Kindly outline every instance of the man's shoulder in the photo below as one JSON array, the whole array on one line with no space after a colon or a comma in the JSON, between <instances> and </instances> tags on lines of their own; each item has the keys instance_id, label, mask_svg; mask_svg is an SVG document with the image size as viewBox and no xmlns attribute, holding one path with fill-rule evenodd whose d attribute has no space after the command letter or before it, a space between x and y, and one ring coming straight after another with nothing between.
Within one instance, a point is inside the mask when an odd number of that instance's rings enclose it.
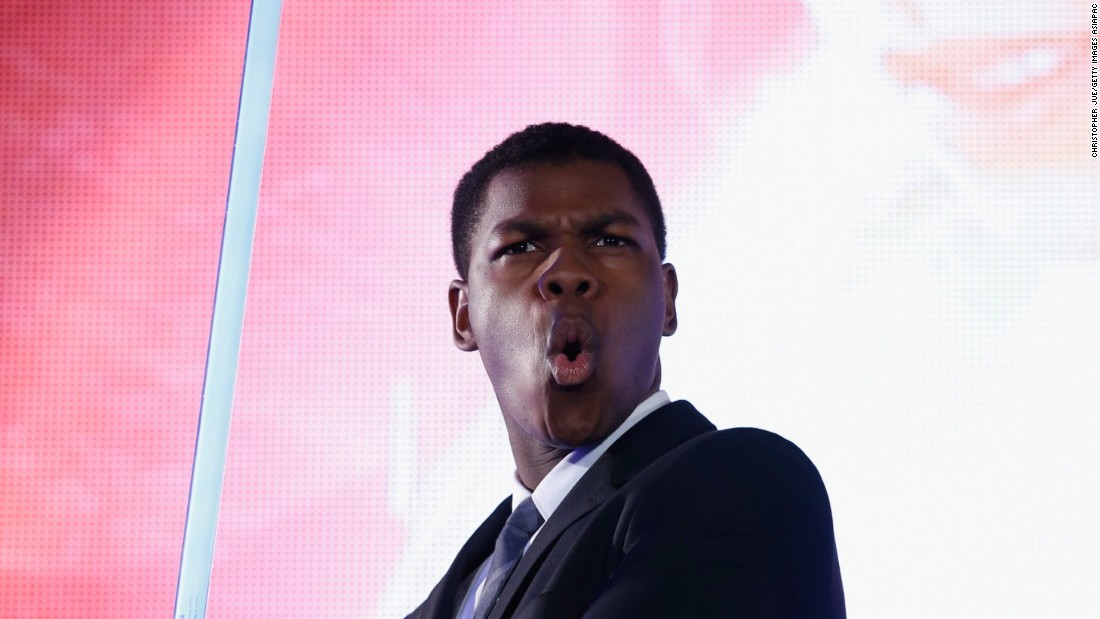
<instances>
[{"instance_id":1,"label":"man's shoulder","mask_svg":"<svg viewBox=\"0 0 1100 619\"><path fill-rule=\"evenodd\" d=\"M779 434L764 429L749 427L739 427L715 431L702 435L685 446L684 458L711 458L723 463L744 465L748 464L785 465L796 467L813 467L811 460L799 446Z\"/></svg>"},{"instance_id":2,"label":"man's shoulder","mask_svg":"<svg viewBox=\"0 0 1100 619\"><path fill-rule=\"evenodd\" d=\"M788 452L795 454L802 454L802 450L792 442L779 434L768 430L752 427L736 427L718 430L699 437L700 446L707 448L736 447L749 449L755 451L766 451L779 453Z\"/></svg>"},{"instance_id":3,"label":"man's shoulder","mask_svg":"<svg viewBox=\"0 0 1100 619\"><path fill-rule=\"evenodd\" d=\"M682 453L678 454L705 452L709 450L743 449L750 453L760 455L768 453L796 458L807 458L801 449L791 441L776 433L763 429L751 427L737 427L720 430L687 400L675 400L658 409L652 417L655 426L659 427L662 432L667 432L674 427L687 427L692 439L679 446Z\"/></svg>"},{"instance_id":4,"label":"man's shoulder","mask_svg":"<svg viewBox=\"0 0 1100 619\"><path fill-rule=\"evenodd\" d=\"M774 432L753 427L739 427L702 433L653 461L638 477L638 485L644 487L663 487L676 494L703 493L713 502L734 492L740 497L752 496L756 498L770 497L783 501L827 501L824 485L817 468L803 450L791 441Z\"/></svg>"},{"instance_id":5,"label":"man's shoulder","mask_svg":"<svg viewBox=\"0 0 1100 619\"><path fill-rule=\"evenodd\" d=\"M676 434L678 429L686 431L683 442L663 456L670 460L700 458L716 458L733 463L759 459L786 461L793 463L810 464L809 458L797 445L777 433L755 427L738 427L719 430L699 411L688 400L676 400L657 410L664 415L653 415L653 429L665 434Z\"/></svg>"},{"instance_id":6,"label":"man's shoulder","mask_svg":"<svg viewBox=\"0 0 1100 619\"><path fill-rule=\"evenodd\" d=\"M829 500L818 470L800 447L776 433L756 428L708 429L655 458L620 490L619 501L611 502L593 527L613 531L611 544L622 556L614 567L619 588L611 587L588 611L595 616L629 607L628 617L646 613L652 616L724 616L738 609L756 609L756 615L844 617L843 602ZM667 416L655 429L666 429L675 424ZM685 587L705 595L684 596ZM683 417L686 423L699 425L688 416Z\"/></svg>"}]
</instances>

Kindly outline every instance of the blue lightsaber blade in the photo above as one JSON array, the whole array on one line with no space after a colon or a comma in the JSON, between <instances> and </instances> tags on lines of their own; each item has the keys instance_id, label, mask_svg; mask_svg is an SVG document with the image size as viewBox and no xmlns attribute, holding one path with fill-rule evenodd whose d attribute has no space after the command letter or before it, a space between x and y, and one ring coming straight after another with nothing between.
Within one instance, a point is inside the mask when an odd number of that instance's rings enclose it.
<instances>
[{"instance_id":1,"label":"blue lightsaber blade","mask_svg":"<svg viewBox=\"0 0 1100 619\"><path fill-rule=\"evenodd\" d=\"M253 0L251 7L235 138L202 397L173 619L203 619L206 613L233 398L241 337L271 99L271 95L282 0Z\"/></svg>"}]
</instances>

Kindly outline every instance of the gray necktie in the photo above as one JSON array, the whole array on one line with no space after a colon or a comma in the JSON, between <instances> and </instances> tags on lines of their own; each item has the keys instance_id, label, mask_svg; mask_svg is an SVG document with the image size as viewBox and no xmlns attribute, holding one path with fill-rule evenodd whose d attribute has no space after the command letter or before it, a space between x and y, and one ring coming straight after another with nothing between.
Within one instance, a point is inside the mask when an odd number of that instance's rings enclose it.
<instances>
[{"instance_id":1,"label":"gray necktie","mask_svg":"<svg viewBox=\"0 0 1100 619\"><path fill-rule=\"evenodd\" d=\"M517 508L509 517L497 539L490 561L489 570L481 596L474 615L475 619L484 619L489 613L503 589L505 583L522 556L527 543L543 523L544 519L529 496Z\"/></svg>"}]
</instances>

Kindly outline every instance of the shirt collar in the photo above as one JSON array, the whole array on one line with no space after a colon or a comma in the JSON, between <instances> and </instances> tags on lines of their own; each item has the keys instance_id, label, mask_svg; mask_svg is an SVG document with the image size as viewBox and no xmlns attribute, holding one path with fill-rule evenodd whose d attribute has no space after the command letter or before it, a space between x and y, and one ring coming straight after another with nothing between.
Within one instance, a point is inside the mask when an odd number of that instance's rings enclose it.
<instances>
[{"instance_id":1,"label":"shirt collar","mask_svg":"<svg viewBox=\"0 0 1100 619\"><path fill-rule=\"evenodd\" d=\"M513 510L528 497L533 497L533 501L544 519L548 520L573 487L595 462L623 435L652 412L670 402L670 398L665 391L659 390L641 402L627 418L610 434L597 445L577 448L560 461L546 476L533 491L529 491L519 480L518 475L513 475L513 485L512 506Z\"/></svg>"}]
</instances>

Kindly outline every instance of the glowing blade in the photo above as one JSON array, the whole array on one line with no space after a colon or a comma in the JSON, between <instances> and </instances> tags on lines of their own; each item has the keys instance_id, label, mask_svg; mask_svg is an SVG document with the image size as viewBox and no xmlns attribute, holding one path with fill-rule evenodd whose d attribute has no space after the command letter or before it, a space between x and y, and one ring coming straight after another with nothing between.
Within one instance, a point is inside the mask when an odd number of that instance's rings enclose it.
<instances>
[{"instance_id":1,"label":"glowing blade","mask_svg":"<svg viewBox=\"0 0 1100 619\"><path fill-rule=\"evenodd\" d=\"M230 417L236 377L268 122L282 0L252 0L234 146L203 389L174 612L175 619L200 619L205 617L228 440Z\"/></svg>"}]
</instances>

